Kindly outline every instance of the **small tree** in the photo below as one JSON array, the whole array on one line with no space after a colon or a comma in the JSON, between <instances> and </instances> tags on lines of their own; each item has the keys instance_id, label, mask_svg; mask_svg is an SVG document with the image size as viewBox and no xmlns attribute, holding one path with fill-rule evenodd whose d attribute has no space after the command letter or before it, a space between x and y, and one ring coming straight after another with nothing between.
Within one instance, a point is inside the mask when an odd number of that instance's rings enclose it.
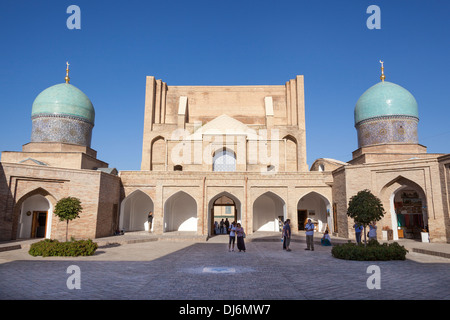
<instances>
[{"instance_id":1,"label":"small tree","mask_svg":"<svg viewBox=\"0 0 450 320\"><path fill-rule=\"evenodd\" d=\"M66 243L68 236L68 227L69 221L79 218L79 214L82 210L81 202L78 198L72 197L66 197L58 201L56 205L54 210L54 214L59 217L60 221L67 221L66 228Z\"/></svg>"},{"instance_id":2,"label":"small tree","mask_svg":"<svg viewBox=\"0 0 450 320\"><path fill-rule=\"evenodd\" d=\"M383 217L385 212L382 204L380 199L374 195L368 190L363 190L358 192L355 196L352 196L349 202L348 206L347 215L352 218L353 218L356 223L363 225L364 229L364 241L366 246L367 241L366 234L366 228L371 222L375 221L379 221Z\"/></svg>"}]
</instances>

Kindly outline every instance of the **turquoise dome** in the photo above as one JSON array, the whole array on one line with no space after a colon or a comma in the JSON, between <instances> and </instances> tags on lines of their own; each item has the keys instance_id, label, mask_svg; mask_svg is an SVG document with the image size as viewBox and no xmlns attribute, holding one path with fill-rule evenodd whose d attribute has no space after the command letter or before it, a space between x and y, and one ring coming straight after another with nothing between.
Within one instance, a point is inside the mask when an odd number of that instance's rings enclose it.
<instances>
[{"instance_id":1,"label":"turquoise dome","mask_svg":"<svg viewBox=\"0 0 450 320\"><path fill-rule=\"evenodd\" d=\"M61 83L48 88L41 92L36 98L32 106L32 117L46 115L61 115L72 116L88 122L94 125L95 115L95 111L89 98L80 90L76 87L68 83Z\"/></svg>"},{"instance_id":2,"label":"turquoise dome","mask_svg":"<svg viewBox=\"0 0 450 320\"><path fill-rule=\"evenodd\" d=\"M396 84L387 81L383 81L374 85L364 92L358 100L354 111L355 125L364 120L385 116L393 116L397 115L414 117L418 119L418 105L413 95L406 89Z\"/></svg>"}]
</instances>

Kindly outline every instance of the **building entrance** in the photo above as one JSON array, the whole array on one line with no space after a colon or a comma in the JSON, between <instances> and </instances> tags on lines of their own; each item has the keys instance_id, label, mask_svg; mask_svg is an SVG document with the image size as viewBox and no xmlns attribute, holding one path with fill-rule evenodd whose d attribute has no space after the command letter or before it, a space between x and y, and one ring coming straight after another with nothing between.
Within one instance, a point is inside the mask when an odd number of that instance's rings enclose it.
<instances>
[{"instance_id":1,"label":"building entrance","mask_svg":"<svg viewBox=\"0 0 450 320\"><path fill-rule=\"evenodd\" d=\"M212 224L211 229L214 235L221 234L228 234L228 228L233 221L237 221L237 210L235 202L230 198L224 195L214 201L211 210L211 218L210 220Z\"/></svg>"},{"instance_id":2,"label":"building entrance","mask_svg":"<svg viewBox=\"0 0 450 320\"><path fill-rule=\"evenodd\" d=\"M33 214L31 232L31 238L43 238L46 236L47 218L47 211L34 211Z\"/></svg>"}]
</instances>

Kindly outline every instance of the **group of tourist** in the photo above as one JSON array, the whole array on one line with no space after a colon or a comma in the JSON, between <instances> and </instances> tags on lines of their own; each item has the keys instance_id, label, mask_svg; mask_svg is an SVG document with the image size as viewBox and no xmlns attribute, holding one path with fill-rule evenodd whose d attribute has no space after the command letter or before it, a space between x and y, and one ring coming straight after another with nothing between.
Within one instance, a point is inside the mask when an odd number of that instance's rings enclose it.
<instances>
[{"instance_id":1,"label":"group of tourist","mask_svg":"<svg viewBox=\"0 0 450 320\"><path fill-rule=\"evenodd\" d=\"M229 247L228 245L229 252L234 252L234 248L236 242L237 245L237 249L238 249L240 253L241 251L245 252L246 250L244 239L246 235L243 228L240 223L236 223L234 220L233 222L229 227L228 232L229 230Z\"/></svg>"},{"instance_id":2,"label":"group of tourist","mask_svg":"<svg viewBox=\"0 0 450 320\"><path fill-rule=\"evenodd\" d=\"M219 234L229 234L230 232L230 224L228 220L228 218L224 219L226 220L222 219L219 224L216 220L214 223L214 232L216 235Z\"/></svg>"},{"instance_id":3,"label":"group of tourist","mask_svg":"<svg viewBox=\"0 0 450 320\"><path fill-rule=\"evenodd\" d=\"M373 222L369 224L369 231L367 235L369 239L369 241L373 239L376 240L377 240L377 228L376 223L374 220ZM364 228L362 224L356 223L353 226L355 230L356 243L359 244L361 243L361 236Z\"/></svg>"},{"instance_id":4,"label":"group of tourist","mask_svg":"<svg viewBox=\"0 0 450 320\"><path fill-rule=\"evenodd\" d=\"M305 226L306 234L306 243L307 247L304 249L307 250L314 251L314 235L315 225L309 218ZM290 219L287 219L284 224L282 234L283 250L290 251L291 234ZM331 239L329 235L328 230L326 230L321 240L321 244L324 246L331 246Z\"/></svg>"}]
</instances>

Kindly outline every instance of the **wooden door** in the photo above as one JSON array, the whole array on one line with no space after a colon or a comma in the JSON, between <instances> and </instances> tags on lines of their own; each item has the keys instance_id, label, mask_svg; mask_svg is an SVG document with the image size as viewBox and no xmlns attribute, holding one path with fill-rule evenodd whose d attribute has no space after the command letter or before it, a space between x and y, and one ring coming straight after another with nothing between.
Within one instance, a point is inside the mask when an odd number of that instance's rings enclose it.
<instances>
[{"instance_id":1,"label":"wooden door","mask_svg":"<svg viewBox=\"0 0 450 320\"><path fill-rule=\"evenodd\" d=\"M47 225L48 213L47 211L33 211L32 225L31 230L31 238L45 238L46 234Z\"/></svg>"}]
</instances>

